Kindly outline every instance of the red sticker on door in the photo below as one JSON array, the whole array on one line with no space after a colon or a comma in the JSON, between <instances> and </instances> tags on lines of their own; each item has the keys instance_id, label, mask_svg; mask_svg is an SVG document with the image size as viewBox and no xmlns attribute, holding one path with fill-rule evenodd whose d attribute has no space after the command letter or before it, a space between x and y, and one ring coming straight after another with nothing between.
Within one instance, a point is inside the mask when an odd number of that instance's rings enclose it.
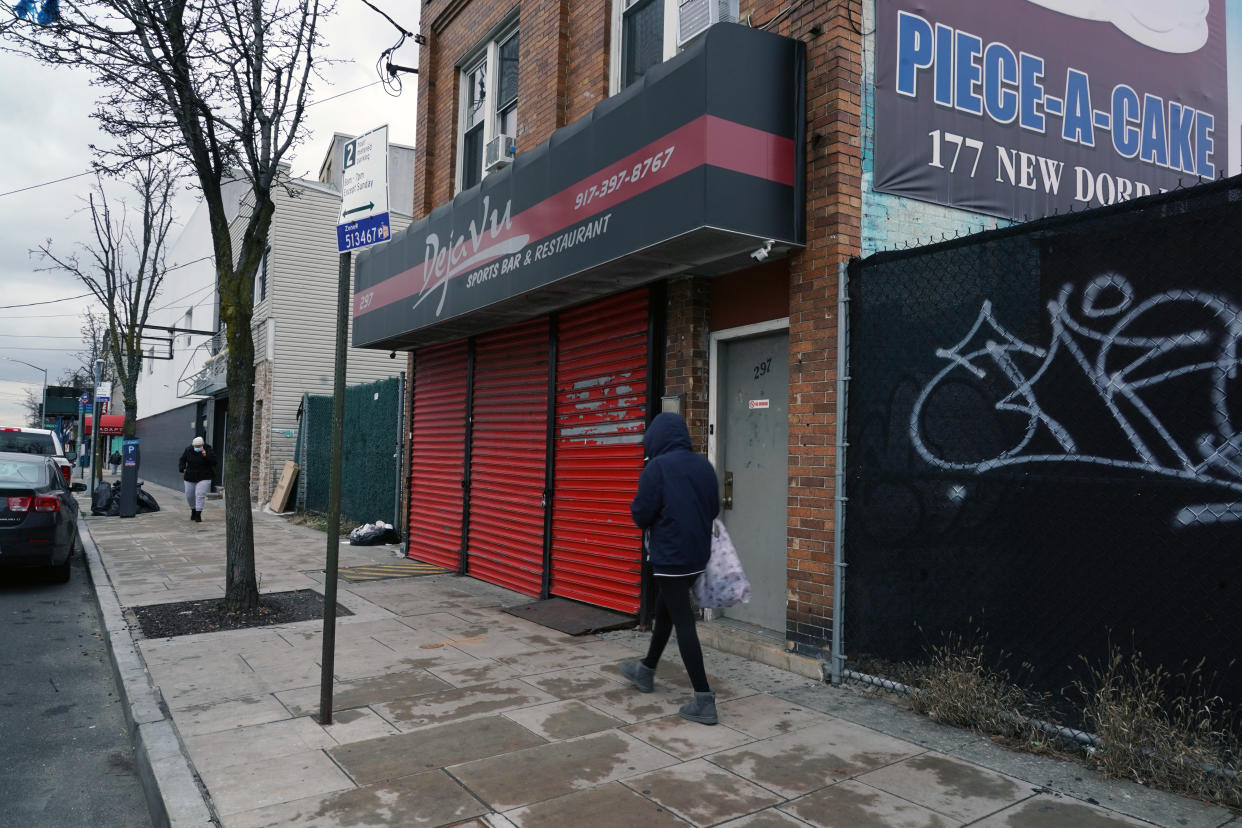
<instances>
[{"instance_id":1,"label":"red sticker on door","mask_svg":"<svg viewBox=\"0 0 1242 828\"><path fill-rule=\"evenodd\" d=\"M766 399L760 400L749 400L749 408L753 410L756 409L768 409L770 406L770 401Z\"/></svg>"}]
</instances>

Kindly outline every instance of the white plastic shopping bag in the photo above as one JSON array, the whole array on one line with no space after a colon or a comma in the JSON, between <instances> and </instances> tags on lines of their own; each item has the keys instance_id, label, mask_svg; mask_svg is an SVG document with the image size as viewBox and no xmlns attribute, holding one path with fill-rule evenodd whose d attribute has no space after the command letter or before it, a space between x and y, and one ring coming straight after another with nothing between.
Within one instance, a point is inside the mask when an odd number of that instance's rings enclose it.
<instances>
[{"instance_id":1,"label":"white plastic shopping bag","mask_svg":"<svg viewBox=\"0 0 1242 828\"><path fill-rule=\"evenodd\" d=\"M725 526L718 519L713 522L713 534L710 558L705 570L696 581L693 587L693 596L698 606L709 608L724 608L748 602L750 598L750 585Z\"/></svg>"}]
</instances>

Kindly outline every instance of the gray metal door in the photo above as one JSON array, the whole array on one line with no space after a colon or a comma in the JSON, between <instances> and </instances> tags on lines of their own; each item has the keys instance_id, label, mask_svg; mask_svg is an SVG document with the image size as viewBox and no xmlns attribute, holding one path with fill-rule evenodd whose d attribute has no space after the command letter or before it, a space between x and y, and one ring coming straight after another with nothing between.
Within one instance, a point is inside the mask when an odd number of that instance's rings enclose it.
<instances>
[{"instance_id":1,"label":"gray metal door","mask_svg":"<svg viewBox=\"0 0 1242 828\"><path fill-rule=\"evenodd\" d=\"M718 474L725 503L720 516L730 533L751 584L751 602L726 610L724 615L779 633L783 639L786 627L787 502L788 496L788 332L781 332L722 342L718 354L720 360L717 416Z\"/></svg>"}]
</instances>

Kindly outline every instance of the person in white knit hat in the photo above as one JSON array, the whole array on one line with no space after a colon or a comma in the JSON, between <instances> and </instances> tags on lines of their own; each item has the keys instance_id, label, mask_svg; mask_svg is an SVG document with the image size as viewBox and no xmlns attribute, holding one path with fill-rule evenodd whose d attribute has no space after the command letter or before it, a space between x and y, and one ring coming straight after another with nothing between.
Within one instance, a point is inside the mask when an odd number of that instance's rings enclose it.
<instances>
[{"instance_id":1,"label":"person in white knit hat","mask_svg":"<svg viewBox=\"0 0 1242 828\"><path fill-rule=\"evenodd\" d=\"M210 488L216 463L216 459L211 446L207 445L202 436L196 436L191 445L184 450L179 462L179 470L183 475L185 495L187 503L191 510L191 521L200 522L207 492Z\"/></svg>"}]
</instances>

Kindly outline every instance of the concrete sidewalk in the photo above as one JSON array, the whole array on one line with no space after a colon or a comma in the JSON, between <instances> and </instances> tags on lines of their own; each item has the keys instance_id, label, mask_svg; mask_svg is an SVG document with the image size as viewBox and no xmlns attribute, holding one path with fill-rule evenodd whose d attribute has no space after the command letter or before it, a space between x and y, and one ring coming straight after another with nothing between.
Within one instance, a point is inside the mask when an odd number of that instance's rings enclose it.
<instances>
[{"instance_id":1,"label":"concrete sidewalk","mask_svg":"<svg viewBox=\"0 0 1242 828\"><path fill-rule=\"evenodd\" d=\"M190 523L181 493L146 483L164 511L131 518L84 518L84 537L158 820L175 825L273 826L277 825L680 826L1166 826L1173 828L1242 825L1229 811L1134 785L1104 780L1079 765L1006 751L981 736L935 724L848 687L838 688L714 649L706 649L707 667L719 699L720 725L706 728L675 716L690 689L674 653L660 666L655 694L639 694L619 676L617 663L645 650L646 634L631 631L572 638L506 614L501 609L530 599L470 578L436 575L340 585L339 600L355 614L338 620L334 725L317 725L322 622L147 641L127 628L121 608L224 595L224 522L222 502L209 502L202 524ZM278 516L255 512L255 547L262 592L322 587L325 537ZM341 567L394 560L390 548L341 545Z\"/></svg>"}]
</instances>

